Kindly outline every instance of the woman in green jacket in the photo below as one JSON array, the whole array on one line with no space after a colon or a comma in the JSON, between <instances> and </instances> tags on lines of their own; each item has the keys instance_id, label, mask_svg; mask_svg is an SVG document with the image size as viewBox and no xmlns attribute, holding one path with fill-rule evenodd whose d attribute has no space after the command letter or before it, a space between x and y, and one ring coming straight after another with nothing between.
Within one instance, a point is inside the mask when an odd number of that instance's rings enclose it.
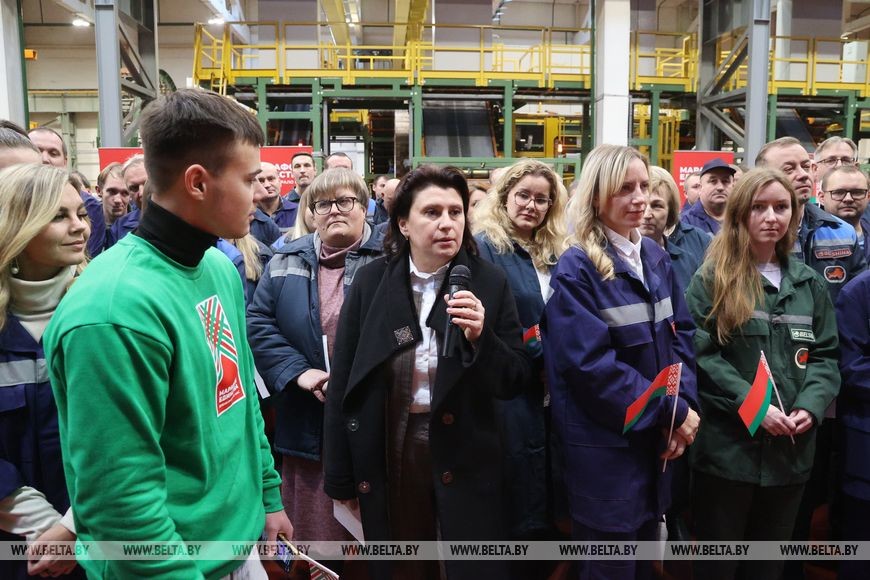
<instances>
[{"instance_id":1,"label":"woman in green jacket","mask_svg":"<svg viewBox=\"0 0 870 580\"><path fill-rule=\"evenodd\" d=\"M816 428L839 389L837 329L833 307L823 280L812 270L790 255L799 221L796 196L787 176L774 169L757 169L745 174L733 191L727 205L723 227L710 246L707 259L688 287L687 301L698 328L694 339L698 371L698 387L704 421L695 443L691 460L694 475L693 516L699 541L789 540L803 491L812 467ZM753 425L748 406L739 414L755 377L763 351L775 385L769 405L758 405L754 435L746 425ZM739 560L720 562L696 562L696 576L707 578L735 578ZM745 561L742 576L757 579L779 578L783 562Z\"/></svg>"}]
</instances>

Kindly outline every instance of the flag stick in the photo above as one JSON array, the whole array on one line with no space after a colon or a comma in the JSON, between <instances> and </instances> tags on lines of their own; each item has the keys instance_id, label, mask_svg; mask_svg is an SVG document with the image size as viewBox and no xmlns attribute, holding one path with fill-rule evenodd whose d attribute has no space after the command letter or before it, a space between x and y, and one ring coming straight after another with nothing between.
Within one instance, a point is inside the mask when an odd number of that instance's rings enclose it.
<instances>
[{"instance_id":1,"label":"flag stick","mask_svg":"<svg viewBox=\"0 0 870 580\"><path fill-rule=\"evenodd\" d=\"M762 355L765 360L765 365L768 371L775 396L776 396L779 407L782 413L785 414L784 406L779 393L771 370L770 370L763 352L762 350ZM789 436L794 446L795 442L794 437L791 433Z\"/></svg>"},{"instance_id":2,"label":"flag stick","mask_svg":"<svg viewBox=\"0 0 870 580\"><path fill-rule=\"evenodd\" d=\"M673 435L674 430L675 418L677 407L680 387L681 379L681 374L683 363L679 363L679 368L673 407L672 411L672 415L669 434L667 439L668 443ZM662 473L665 473L668 461L667 457L664 461L663 466Z\"/></svg>"}]
</instances>

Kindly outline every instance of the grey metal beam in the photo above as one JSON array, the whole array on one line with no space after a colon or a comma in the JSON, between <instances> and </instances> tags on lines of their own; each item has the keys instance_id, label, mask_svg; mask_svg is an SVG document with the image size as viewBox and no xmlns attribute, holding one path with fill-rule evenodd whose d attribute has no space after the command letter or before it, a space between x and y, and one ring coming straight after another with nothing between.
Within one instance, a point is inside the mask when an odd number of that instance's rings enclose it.
<instances>
[{"instance_id":1,"label":"grey metal beam","mask_svg":"<svg viewBox=\"0 0 870 580\"><path fill-rule=\"evenodd\" d=\"M66 111L72 113L99 113L99 103L97 93L89 94L63 93L54 93L46 94L35 92L31 92L28 97L30 113L57 113L61 111Z\"/></svg>"},{"instance_id":2,"label":"grey metal beam","mask_svg":"<svg viewBox=\"0 0 870 580\"><path fill-rule=\"evenodd\" d=\"M699 54L698 70L700 87L707 87L715 77L716 48L715 43L716 32L714 24L716 16L713 3L708 0L700 0L698 16L700 23L698 38ZM715 126L707 115L703 113L704 106L699 99L696 111L696 147L701 150L708 150L713 148L715 136Z\"/></svg>"},{"instance_id":3,"label":"grey metal beam","mask_svg":"<svg viewBox=\"0 0 870 580\"><path fill-rule=\"evenodd\" d=\"M739 126L717 109L711 108L699 108L699 112L713 125L728 137L734 141L735 145L739 146L743 146L745 139Z\"/></svg>"},{"instance_id":4,"label":"grey metal beam","mask_svg":"<svg viewBox=\"0 0 870 580\"><path fill-rule=\"evenodd\" d=\"M745 130L746 137L744 146L745 152L745 160L754 161L757 154L766 141L767 133L767 102L769 67L770 22L770 0L753 0L752 22L749 27L749 81L747 87Z\"/></svg>"},{"instance_id":5,"label":"grey metal beam","mask_svg":"<svg viewBox=\"0 0 870 580\"><path fill-rule=\"evenodd\" d=\"M730 91L709 96L699 101L706 106L721 106L724 104L737 104L744 105L747 93L746 88L743 88Z\"/></svg>"},{"instance_id":6,"label":"grey metal beam","mask_svg":"<svg viewBox=\"0 0 870 580\"><path fill-rule=\"evenodd\" d=\"M121 83L120 70L121 66L118 15L118 7L115 0L95 0L94 11L100 111L99 118L101 145L107 147L123 147L123 130L121 100Z\"/></svg>"},{"instance_id":7,"label":"grey metal beam","mask_svg":"<svg viewBox=\"0 0 870 580\"><path fill-rule=\"evenodd\" d=\"M706 96L719 92L722 88L731 78L746 58L747 54L748 40L746 32L738 41L731 52L722 62L714 74L712 81L703 89L702 93Z\"/></svg>"}]
</instances>

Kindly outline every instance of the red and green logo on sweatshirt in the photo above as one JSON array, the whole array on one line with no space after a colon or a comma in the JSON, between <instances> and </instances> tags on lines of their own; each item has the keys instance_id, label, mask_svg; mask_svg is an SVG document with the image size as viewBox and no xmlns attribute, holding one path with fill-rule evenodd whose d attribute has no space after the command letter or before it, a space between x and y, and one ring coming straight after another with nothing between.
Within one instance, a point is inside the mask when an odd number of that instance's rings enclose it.
<instances>
[{"instance_id":1,"label":"red and green logo on sweatshirt","mask_svg":"<svg viewBox=\"0 0 870 580\"><path fill-rule=\"evenodd\" d=\"M239 375L238 362L238 357L231 327L218 297L215 295L199 303L196 307L204 327L206 340L215 362L216 380L216 410L218 417L246 396Z\"/></svg>"}]
</instances>

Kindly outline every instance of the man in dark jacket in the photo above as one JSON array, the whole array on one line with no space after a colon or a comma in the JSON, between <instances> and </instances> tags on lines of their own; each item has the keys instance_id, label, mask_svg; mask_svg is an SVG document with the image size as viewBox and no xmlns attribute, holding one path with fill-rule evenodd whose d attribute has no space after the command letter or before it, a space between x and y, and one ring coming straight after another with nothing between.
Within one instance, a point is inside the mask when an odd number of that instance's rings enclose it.
<instances>
[{"instance_id":1,"label":"man in dark jacket","mask_svg":"<svg viewBox=\"0 0 870 580\"><path fill-rule=\"evenodd\" d=\"M720 223L724 216L725 205L733 187L733 176L736 171L720 158L715 158L704 165L700 174L701 184L698 201L684 212L681 218L682 222L696 227L714 236L721 227Z\"/></svg>"}]
</instances>

